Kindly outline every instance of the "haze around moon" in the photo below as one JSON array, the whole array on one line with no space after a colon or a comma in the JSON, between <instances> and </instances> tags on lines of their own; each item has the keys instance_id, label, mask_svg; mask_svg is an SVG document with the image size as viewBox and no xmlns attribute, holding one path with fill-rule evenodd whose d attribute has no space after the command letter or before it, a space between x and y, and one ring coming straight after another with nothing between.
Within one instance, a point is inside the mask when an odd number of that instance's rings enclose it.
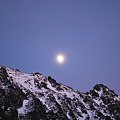
<instances>
[{"instance_id":1,"label":"haze around moon","mask_svg":"<svg viewBox=\"0 0 120 120\"><path fill-rule=\"evenodd\" d=\"M56 60L59 64L63 64L65 61L65 56L63 54L59 54L56 56Z\"/></svg>"}]
</instances>

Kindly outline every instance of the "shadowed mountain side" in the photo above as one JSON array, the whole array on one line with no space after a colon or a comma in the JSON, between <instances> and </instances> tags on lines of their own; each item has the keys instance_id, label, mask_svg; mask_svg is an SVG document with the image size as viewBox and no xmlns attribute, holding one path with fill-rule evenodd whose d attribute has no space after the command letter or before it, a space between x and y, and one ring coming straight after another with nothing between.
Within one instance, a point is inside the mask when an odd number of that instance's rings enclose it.
<instances>
[{"instance_id":1,"label":"shadowed mountain side","mask_svg":"<svg viewBox=\"0 0 120 120\"><path fill-rule=\"evenodd\" d=\"M72 88L57 82L57 81L50 77L46 77L38 72L29 74L23 73L16 69L13 69L2 66L0 66L0 120L119 120L120 118L120 96L119 96L112 90L111 90L106 86L102 84L97 84L93 89L88 92L84 93L74 90Z\"/></svg>"}]
</instances>

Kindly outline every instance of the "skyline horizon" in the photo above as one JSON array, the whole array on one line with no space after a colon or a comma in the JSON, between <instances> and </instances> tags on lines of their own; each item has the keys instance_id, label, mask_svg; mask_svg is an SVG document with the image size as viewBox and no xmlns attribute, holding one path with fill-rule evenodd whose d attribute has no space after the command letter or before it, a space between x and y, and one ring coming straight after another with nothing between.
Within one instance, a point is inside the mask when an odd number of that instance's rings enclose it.
<instances>
[{"instance_id":1,"label":"skyline horizon","mask_svg":"<svg viewBox=\"0 0 120 120\"><path fill-rule=\"evenodd\" d=\"M31 1L33 0L18 1L14 0L10 1L0 0L0 53L1 57L0 60L0 64L14 68L19 68L21 71L30 72L38 71L47 76L51 76L55 79L62 83L70 86L75 89L82 91L86 91L88 90L97 83L101 83L106 85L113 89L118 93L120 93L120 34L120 0L112 1L114 0L98 1L92 0L82 1L78 0L74 1L70 0L63 1L49 0ZM55 60L56 55L60 53L65 54L66 60L64 64L58 64Z\"/></svg>"}]
</instances>

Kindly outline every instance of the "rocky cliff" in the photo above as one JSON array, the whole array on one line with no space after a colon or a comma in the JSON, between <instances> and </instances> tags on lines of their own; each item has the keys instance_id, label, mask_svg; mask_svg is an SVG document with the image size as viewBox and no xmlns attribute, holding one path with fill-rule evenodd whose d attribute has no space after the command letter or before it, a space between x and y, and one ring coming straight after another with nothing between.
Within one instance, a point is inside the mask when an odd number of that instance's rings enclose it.
<instances>
[{"instance_id":1,"label":"rocky cliff","mask_svg":"<svg viewBox=\"0 0 120 120\"><path fill-rule=\"evenodd\" d=\"M106 86L102 84L97 84L93 89L88 92L84 93L74 90L72 88L57 82L57 81L50 77L46 77L38 72L36 73L27 74L23 73L16 69L13 69L2 66L0 66L0 120L120 120L120 96L119 96L112 90L111 90Z\"/></svg>"}]
</instances>

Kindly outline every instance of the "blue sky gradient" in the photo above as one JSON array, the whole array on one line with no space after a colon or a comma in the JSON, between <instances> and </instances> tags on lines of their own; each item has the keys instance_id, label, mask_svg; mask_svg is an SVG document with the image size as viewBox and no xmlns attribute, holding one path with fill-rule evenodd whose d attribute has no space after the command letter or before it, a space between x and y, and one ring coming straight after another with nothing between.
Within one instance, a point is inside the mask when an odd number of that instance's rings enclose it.
<instances>
[{"instance_id":1,"label":"blue sky gradient","mask_svg":"<svg viewBox=\"0 0 120 120\"><path fill-rule=\"evenodd\" d=\"M119 95L120 91L120 27L120 0L98 0L100 1L92 0L52 0L0 0L0 56L0 64L13 68L17 68L24 72L30 73L37 71L47 76L51 75L50 76L54 78L59 82L63 83L83 92L85 92L92 88L96 83L102 83L115 90ZM57 64L55 61L55 57L57 53L62 53L66 55L66 63L62 65Z\"/></svg>"}]
</instances>

